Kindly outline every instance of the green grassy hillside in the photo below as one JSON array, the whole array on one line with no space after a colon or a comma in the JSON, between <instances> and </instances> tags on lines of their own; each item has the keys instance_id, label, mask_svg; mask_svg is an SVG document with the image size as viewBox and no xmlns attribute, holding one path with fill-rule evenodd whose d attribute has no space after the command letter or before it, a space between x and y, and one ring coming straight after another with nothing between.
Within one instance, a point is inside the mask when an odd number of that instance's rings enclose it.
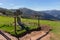
<instances>
[{"instance_id":1,"label":"green grassy hillside","mask_svg":"<svg viewBox=\"0 0 60 40\"><path fill-rule=\"evenodd\" d=\"M14 18L13 17L1 16L0 17L0 30L2 30L8 32L13 35L15 35L14 30ZM28 26L29 30L30 30L38 28L37 25L36 25L31 22L35 21L36 23L36 20L31 21L33 20L31 19L23 19L22 17L22 22L25 23L26 29ZM18 24L17 27L17 31L16 31L18 35L23 33L27 31L25 29L21 30Z\"/></svg>"},{"instance_id":2,"label":"green grassy hillside","mask_svg":"<svg viewBox=\"0 0 60 40\"><path fill-rule=\"evenodd\" d=\"M12 34L14 34L14 24L13 26L14 22L14 18L10 17L2 16L0 16L0 30L3 30L8 32ZM55 34L59 39L60 37L60 21L54 21L44 20L40 20L40 24L47 25L49 25L52 29L52 31L51 32ZM37 25L38 21L34 19L23 19L22 17L22 22L26 24L26 27L27 25L30 29L30 30L34 29L38 27L38 23ZM17 26L17 32L19 34L20 34L26 31L24 28L24 30L18 31L19 30L21 29L19 28L21 27Z\"/></svg>"}]
</instances>

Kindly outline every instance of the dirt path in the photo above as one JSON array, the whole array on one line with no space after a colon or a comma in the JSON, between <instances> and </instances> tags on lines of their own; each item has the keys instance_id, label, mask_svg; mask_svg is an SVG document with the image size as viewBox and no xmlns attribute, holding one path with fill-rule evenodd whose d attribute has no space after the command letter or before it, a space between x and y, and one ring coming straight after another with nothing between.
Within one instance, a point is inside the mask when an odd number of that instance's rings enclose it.
<instances>
[{"instance_id":1,"label":"dirt path","mask_svg":"<svg viewBox=\"0 0 60 40\"><path fill-rule=\"evenodd\" d=\"M38 32L34 31L36 32L31 32L31 33L24 36L25 37L20 38L20 40L36 40L41 37L41 36L45 34L45 32L43 31L36 31ZM43 37L40 39L38 40L50 40L50 36L52 35L48 34L47 35Z\"/></svg>"},{"instance_id":2,"label":"dirt path","mask_svg":"<svg viewBox=\"0 0 60 40\"><path fill-rule=\"evenodd\" d=\"M45 32L43 31L35 31L33 32L29 33L31 34L27 34L23 37L19 38L19 40L37 40L38 38L45 34ZM18 40L17 38L12 36L9 34L4 32L4 34L10 38L12 39L10 40ZM38 40L50 40L50 36L52 35L48 34L46 36ZM0 40L6 40L6 38L4 38L0 33Z\"/></svg>"},{"instance_id":3,"label":"dirt path","mask_svg":"<svg viewBox=\"0 0 60 40\"><path fill-rule=\"evenodd\" d=\"M40 40L50 40L51 35L49 34L47 35Z\"/></svg>"},{"instance_id":4,"label":"dirt path","mask_svg":"<svg viewBox=\"0 0 60 40\"><path fill-rule=\"evenodd\" d=\"M43 31L36 31L32 32L28 34L27 34L24 36L20 38L18 39L20 40L37 40L39 37L40 39L39 40L50 40L51 35L49 34L48 34L45 36L41 38L40 38L41 36L47 34ZM10 34L3 32L6 36L7 36L12 40L18 40L17 38L10 35ZM6 40L6 38L0 34L0 40Z\"/></svg>"},{"instance_id":5,"label":"dirt path","mask_svg":"<svg viewBox=\"0 0 60 40\"><path fill-rule=\"evenodd\" d=\"M12 36L9 34L3 31L0 31L0 37L1 39L0 40L17 40L17 38Z\"/></svg>"},{"instance_id":6,"label":"dirt path","mask_svg":"<svg viewBox=\"0 0 60 40\"><path fill-rule=\"evenodd\" d=\"M1 34L0 35L0 40L6 40Z\"/></svg>"},{"instance_id":7,"label":"dirt path","mask_svg":"<svg viewBox=\"0 0 60 40\"><path fill-rule=\"evenodd\" d=\"M20 40L50 40L51 35L50 35L49 31L50 33L51 27L47 25L41 25L41 30L43 31L34 31L29 34L25 35L24 37L20 38Z\"/></svg>"}]
</instances>

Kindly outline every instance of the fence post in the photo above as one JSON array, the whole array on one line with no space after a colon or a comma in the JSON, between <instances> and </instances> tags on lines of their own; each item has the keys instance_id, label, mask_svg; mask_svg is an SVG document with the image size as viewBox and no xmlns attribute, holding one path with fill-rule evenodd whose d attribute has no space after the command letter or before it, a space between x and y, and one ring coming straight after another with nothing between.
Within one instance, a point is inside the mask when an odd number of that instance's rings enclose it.
<instances>
[{"instance_id":1,"label":"fence post","mask_svg":"<svg viewBox=\"0 0 60 40\"><path fill-rule=\"evenodd\" d=\"M38 27L40 27L40 19L39 21L40 17L39 19L40 16L38 14L37 18L38 16Z\"/></svg>"},{"instance_id":2,"label":"fence post","mask_svg":"<svg viewBox=\"0 0 60 40\"><path fill-rule=\"evenodd\" d=\"M16 31L16 25L17 27L16 20L16 16L14 16L14 27L15 25L14 30L15 34L17 34Z\"/></svg>"}]
</instances>

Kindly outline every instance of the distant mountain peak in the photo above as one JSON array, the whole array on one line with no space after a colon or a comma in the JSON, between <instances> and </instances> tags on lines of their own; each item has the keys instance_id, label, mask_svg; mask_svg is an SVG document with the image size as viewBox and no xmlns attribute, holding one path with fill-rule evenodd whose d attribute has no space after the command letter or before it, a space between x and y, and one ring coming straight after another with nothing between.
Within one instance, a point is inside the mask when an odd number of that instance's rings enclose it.
<instances>
[{"instance_id":1,"label":"distant mountain peak","mask_svg":"<svg viewBox=\"0 0 60 40\"><path fill-rule=\"evenodd\" d=\"M40 11L30 10L32 9L26 8L19 8L19 10L23 12L23 16L26 17L30 17L34 15L35 14L41 15L40 16L40 18L43 19L60 19L60 10L54 10L56 9L52 10ZM9 9L9 10L13 12L14 12L18 9ZM8 10L8 9L1 8L0 7L1 12L3 10L5 10L3 11Z\"/></svg>"}]
</instances>

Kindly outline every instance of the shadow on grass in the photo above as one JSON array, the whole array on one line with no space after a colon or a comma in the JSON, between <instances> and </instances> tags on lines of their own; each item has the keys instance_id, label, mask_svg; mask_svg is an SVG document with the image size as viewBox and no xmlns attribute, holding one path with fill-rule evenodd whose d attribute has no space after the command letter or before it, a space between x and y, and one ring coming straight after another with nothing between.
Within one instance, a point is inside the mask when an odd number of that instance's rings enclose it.
<instances>
[{"instance_id":1,"label":"shadow on grass","mask_svg":"<svg viewBox=\"0 0 60 40\"><path fill-rule=\"evenodd\" d=\"M29 28L27 27L25 28L26 32L24 32L18 35L18 34L12 36L16 36L17 38L25 36L27 34L29 34L34 31L40 31L42 29L40 27L35 29L29 30Z\"/></svg>"}]
</instances>

